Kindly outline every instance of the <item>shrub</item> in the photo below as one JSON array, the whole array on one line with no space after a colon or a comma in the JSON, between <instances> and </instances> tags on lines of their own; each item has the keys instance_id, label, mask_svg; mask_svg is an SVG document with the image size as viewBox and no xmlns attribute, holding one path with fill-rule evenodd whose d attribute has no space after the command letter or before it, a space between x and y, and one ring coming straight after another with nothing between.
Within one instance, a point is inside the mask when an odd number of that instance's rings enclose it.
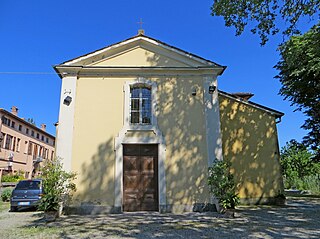
<instances>
[{"instance_id":1,"label":"shrub","mask_svg":"<svg viewBox=\"0 0 320 239\"><path fill-rule=\"evenodd\" d=\"M307 190L311 192L313 194L320 194L320 176L318 173L317 175L313 175L307 176L300 178L296 177L294 178L290 178L290 182L288 183L287 179L285 177L284 180L285 188L291 188L291 185L294 185L294 189L295 188L299 190Z\"/></svg>"},{"instance_id":2,"label":"shrub","mask_svg":"<svg viewBox=\"0 0 320 239\"><path fill-rule=\"evenodd\" d=\"M295 140L290 140L281 150L281 161L280 161L283 173L284 183L285 188L293 188L301 190L308 190L314 193L319 193L320 177L320 163L314 160L314 152L309 149L303 144L299 143Z\"/></svg>"},{"instance_id":3,"label":"shrub","mask_svg":"<svg viewBox=\"0 0 320 239\"><path fill-rule=\"evenodd\" d=\"M221 205L224 209L235 208L239 203L239 198L235 191L236 191L236 187L233 176L230 172L230 168L231 164L229 161L216 161L214 165L213 166L209 168L209 173L208 184L212 193L218 200Z\"/></svg>"},{"instance_id":4,"label":"shrub","mask_svg":"<svg viewBox=\"0 0 320 239\"><path fill-rule=\"evenodd\" d=\"M45 212L54 211L58 211L60 207L61 203L65 202L72 196L72 192L76 191L76 187L73 181L76 177L76 173L69 173L63 170L62 165L61 159L57 158L52 159L54 160L47 160L41 170L43 183L44 194L40 201L39 208L40 210L44 210Z\"/></svg>"},{"instance_id":5,"label":"shrub","mask_svg":"<svg viewBox=\"0 0 320 239\"><path fill-rule=\"evenodd\" d=\"M2 191L1 196L1 198L3 202L5 202L9 201L13 190L12 188L6 188Z\"/></svg>"},{"instance_id":6,"label":"shrub","mask_svg":"<svg viewBox=\"0 0 320 239\"><path fill-rule=\"evenodd\" d=\"M12 174L10 174L2 176L1 181L4 182L17 182L21 180L25 179L24 174L23 172L19 172L15 174L10 175Z\"/></svg>"}]
</instances>

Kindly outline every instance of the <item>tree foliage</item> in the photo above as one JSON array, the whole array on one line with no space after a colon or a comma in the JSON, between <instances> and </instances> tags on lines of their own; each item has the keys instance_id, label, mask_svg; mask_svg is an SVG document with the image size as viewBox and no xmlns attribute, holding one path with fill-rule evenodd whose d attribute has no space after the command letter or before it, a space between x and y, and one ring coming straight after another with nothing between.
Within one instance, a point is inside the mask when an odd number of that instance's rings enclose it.
<instances>
[{"instance_id":1,"label":"tree foliage","mask_svg":"<svg viewBox=\"0 0 320 239\"><path fill-rule=\"evenodd\" d=\"M70 173L63 170L61 161L59 158L55 158L52 160L46 160L44 165L41 171L42 175L44 194L40 202L39 209L46 212L53 211L58 211L61 203L65 202L71 195L76 189L76 185L72 182L76 177L76 173Z\"/></svg>"},{"instance_id":2,"label":"tree foliage","mask_svg":"<svg viewBox=\"0 0 320 239\"><path fill-rule=\"evenodd\" d=\"M5 188L1 193L1 198L3 202L7 202L10 201L11 193L12 195L13 188Z\"/></svg>"},{"instance_id":3,"label":"tree foliage","mask_svg":"<svg viewBox=\"0 0 320 239\"><path fill-rule=\"evenodd\" d=\"M307 17L315 17L319 18L320 0L287 0L283 1L275 0L251 0L253 1L240 0L236 1L232 0L214 0L211 9L211 14L214 16L222 16L225 21L225 25L229 27L233 25L236 29L236 35L241 35L248 23L251 22L255 24L251 29L251 33L258 34L261 40L261 44L264 45L268 40L269 35L276 35L282 28L279 23L280 17L285 23L286 27L282 31L283 36L290 36L299 33L297 25L300 18Z\"/></svg>"},{"instance_id":4,"label":"tree foliage","mask_svg":"<svg viewBox=\"0 0 320 239\"><path fill-rule=\"evenodd\" d=\"M277 76L282 84L280 91L280 94L290 101L291 101L293 105L297 106L297 110L301 111L308 117L302 127L310 132L304 138L304 143L317 152L316 157L320 161L320 23L311 28L306 34L291 37L290 40L280 46L281 59L280 60L275 67L280 72Z\"/></svg>"},{"instance_id":5,"label":"tree foliage","mask_svg":"<svg viewBox=\"0 0 320 239\"><path fill-rule=\"evenodd\" d=\"M280 161L284 178L286 188L299 187L298 182L309 176L316 175L320 174L320 163L312 161L313 153L307 149L306 145L299 143L295 140L292 140L285 145L287 146L282 147L281 152L281 161Z\"/></svg>"}]
</instances>

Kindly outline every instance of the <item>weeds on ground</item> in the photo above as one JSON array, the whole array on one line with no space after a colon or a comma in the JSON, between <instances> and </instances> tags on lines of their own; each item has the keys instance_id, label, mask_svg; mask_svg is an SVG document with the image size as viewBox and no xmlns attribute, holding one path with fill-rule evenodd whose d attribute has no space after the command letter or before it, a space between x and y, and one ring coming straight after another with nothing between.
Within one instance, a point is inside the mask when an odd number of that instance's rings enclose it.
<instances>
[{"instance_id":1,"label":"weeds on ground","mask_svg":"<svg viewBox=\"0 0 320 239\"><path fill-rule=\"evenodd\" d=\"M0 212L9 210L10 204L9 202L2 202L0 199Z\"/></svg>"},{"instance_id":2,"label":"weeds on ground","mask_svg":"<svg viewBox=\"0 0 320 239\"><path fill-rule=\"evenodd\" d=\"M27 238L38 239L56 239L61 238L61 228L54 227L38 226L32 226L30 227L20 227L16 228L13 230L9 230L5 231L3 236L7 238L22 238L29 239Z\"/></svg>"}]
</instances>

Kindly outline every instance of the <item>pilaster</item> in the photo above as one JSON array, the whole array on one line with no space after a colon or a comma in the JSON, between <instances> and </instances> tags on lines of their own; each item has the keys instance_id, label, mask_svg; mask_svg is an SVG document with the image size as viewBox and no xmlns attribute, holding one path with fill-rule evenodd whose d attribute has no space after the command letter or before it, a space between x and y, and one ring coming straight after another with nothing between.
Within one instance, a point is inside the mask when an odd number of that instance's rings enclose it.
<instances>
[{"instance_id":1,"label":"pilaster","mask_svg":"<svg viewBox=\"0 0 320 239\"><path fill-rule=\"evenodd\" d=\"M215 75L211 76L204 76L203 83L203 88L204 92L203 92L205 112L206 126L206 137L207 145L208 163L209 168L217 158L219 160L223 160L222 149L222 139L220 127L220 119L219 104L218 91L217 80ZM209 94L209 86L216 86L215 91L211 94Z\"/></svg>"},{"instance_id":2,"label":"pilaster","mask_svg":"<svg viewBox=\"0 0 320 239\"><path fill-rule=\"evenodd\" d=\"M63 165L64 170L68 171L72 171L72 144L73 138L74 120L75 108L76 94L76 90L77 76L67 76L62 78L62 83L61 90L59 118L59 124L56 142L56 156L62 159Z\"/></svg>"}]
</instances>

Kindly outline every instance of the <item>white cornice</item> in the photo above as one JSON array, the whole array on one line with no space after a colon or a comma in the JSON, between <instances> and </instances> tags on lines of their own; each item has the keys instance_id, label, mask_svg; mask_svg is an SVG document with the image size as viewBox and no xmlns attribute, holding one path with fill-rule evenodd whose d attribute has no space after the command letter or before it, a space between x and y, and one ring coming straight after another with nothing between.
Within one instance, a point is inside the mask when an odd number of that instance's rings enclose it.
<instances>
[{"instance_id":1,"label":"white cornice","mask_svg":"<svg viewBox=\"0 0 320 239\"><path fill-rule=\"evenodd\" d=\"M64 77L65 76L94 77L98 77L118 76L122 76L126 77L131 76L166 76L189 75L191 76L196 75L220 75L221 67L212 66L210 67L106 67L84 66L56 66L55 68L60 75Z\"/></svg>"}]
</instances>

